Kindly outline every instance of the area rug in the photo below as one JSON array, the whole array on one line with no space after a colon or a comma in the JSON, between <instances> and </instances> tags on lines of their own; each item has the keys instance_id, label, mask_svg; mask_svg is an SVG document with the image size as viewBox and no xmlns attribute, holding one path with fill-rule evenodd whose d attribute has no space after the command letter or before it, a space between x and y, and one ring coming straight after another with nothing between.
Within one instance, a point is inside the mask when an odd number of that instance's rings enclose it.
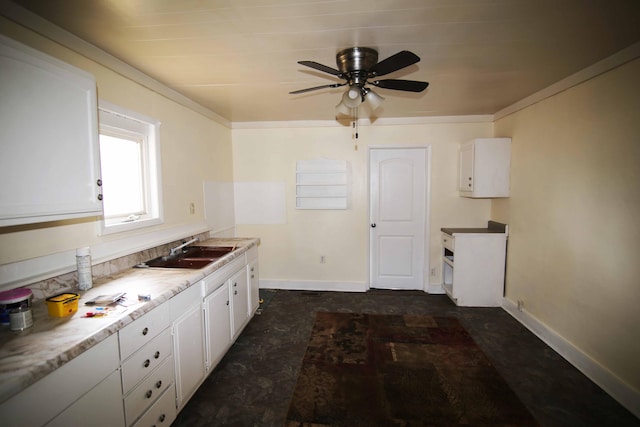
<instances>
[{"instance_id":1,"label":"area rug","mask_svg":"<svg viewBox=\"0 0 640 427\"><path fill-rule=\"evenodd\" d=\"M536 421L489 361L457 319L448 317L401 315L382 315L318 312L316 317L311 337L303 361L287 416L286 427L367 426L537 426Z\"/></svg>"}]
</instances>

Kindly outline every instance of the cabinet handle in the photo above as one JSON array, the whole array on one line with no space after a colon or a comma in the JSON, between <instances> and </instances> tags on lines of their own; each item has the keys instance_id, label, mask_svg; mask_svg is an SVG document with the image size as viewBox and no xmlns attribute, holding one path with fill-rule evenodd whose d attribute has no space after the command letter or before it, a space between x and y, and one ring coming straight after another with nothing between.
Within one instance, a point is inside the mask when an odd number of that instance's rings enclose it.
<instances>
[{"instance_id":1,"label":"cabinet handle","mask_svg":"<svg viewBox=\"0 0 640 427\"><path fill-rule=\"evenodd\" d=\"M469 182L468 187L471 187L471 183L470 184Z\"/></svg>"},{"instance_id":2,"label":"cabinet handle","mask_svg":"<svg viewBox=\"0 0 640 427\"><path fill-rule=\"evenodd\" d=\"M159 421L162 422L164 422L165 418L166 420L166 416L167 415L163 414L159 417Z\"/></svg>"},{"instance_id":3,"label":"cabinet handle","mask_svg":"<svg viewBox=\"0 0 640 427\"><path fill-rule=\"evenodd\" d=\"M142 331L142 335L145 336L147 335L149 331L147 327L145 327Z\"/></svg>"},{"instance_id":4,"label":"cabinet handle","mask_svg":"<svg viewBox=\"0 0 640 427\"><path fill-rule=\"evenodd\" d=\"M237 295L238 293L237 289L235 292L234 290L234 295Z\"/></svg>"},{"instance_id":5,"label":"cabinet handle","mask_svg":"<svg viewBox=\"0 0 640 427\"><path fill-rule=\"evenodd\" d=\"M147 399L148 398L152 398L151 397L153 393L152 390L148 390L145 395Z\"/></svg>"},{"instance_id":6,"label":"cabinet handle","mask_svg":"<svg viewBox=\"0 0 640 427\"><path fill-rule=\"evenodd\" d=\"M249 270L252 272L254 272L254 268L253 267Z\"/></svg>"},{"instance_id":7,"label":"cabinet handle","mask_svg":"<svg viewBox=\"0 0 640 427\"><path fill-rule=\"evenodd\" d=\"M377 227L376 226L376 223L372 223L371 226L373 228Z\"/></svg>"},{"instance_id":8,"label":"cabinet handle","mask_svg":"<svg viewBox=\"0 0 640 427\"><path fill-rule=\"evenodd\" d=\"M159 350L158 352L157 350L154 355L154 358L157 359L159 358L160 354Z\"/></svg>"},{"instance_id":9,"label":"cabinet handle","mask_svg":"<svg viewBox=\"0 0 640 427\"><path fill-rule=\"evenodd\" d=\"M226 303L227 306L229 306L229 300L227 300Z\"/></svg>"},{"instance_id":10,"label":"cabinet handle","mask_svg":"<svg viewBox=\"0 0 640 427\"><path fill-rule=\"evenodd\" d=\"M232 286L237 287L237 282L234 282L234 285Z\"/></svg>"},{"instance_id":11,"label":"cabinet handle","mask_svg":"<svg viewBox=\"0 0 640 427\"><path fill-rule=\"evenodd\" d=\"M162 381L160 380L158 381L157 381L155 385L157 389L161 388L162 384Z\"/></svg>"},{"instance_id":12,"label":"cabinet handle","mask_svg":"<svg viewBox=\"0 0 640 427\"><path fill-rule=\"evenodd\" d=\"M253 273L251 276L251 279L255 278L254 277Z\"/></svg>"},{"instance_id":13,"label":"cabinet handle","mask_svg":"<svg viewBox=\"0 0 640 427\"><path fill-rule=\"evenodd\" d=\"M103 200L103 196L102 194L98 194L97 199L101 201Z\"/></svg>"},{"instance_id":14,"label":"cabinet handle","mask_svg":"<svg viewBox=\"0 0 640 427\"><path fill-rule=\"evenodd\" d=\"M102 180L100 179L99 178L96 182L97 186L102 186Z\"/></svg>"},{"instance_id":15,"label":"cabinet handle","mask_svg":"<svg viewBox=\"0 0 640 427\"><path fill-rule=\"evenodd\" d=\"M143 366L146 368L149 367L150 363L150 361L151 360L147 359L143 362Z\"/></svg>"}]
</instances>

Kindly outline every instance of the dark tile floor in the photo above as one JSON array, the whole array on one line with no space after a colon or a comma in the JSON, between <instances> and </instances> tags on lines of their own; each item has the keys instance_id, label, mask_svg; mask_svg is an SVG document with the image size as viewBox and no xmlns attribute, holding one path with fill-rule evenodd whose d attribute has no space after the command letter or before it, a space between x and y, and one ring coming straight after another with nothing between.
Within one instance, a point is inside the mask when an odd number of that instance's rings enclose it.
<instances>
[{"instance_id":1,"label":"dark tile floor","mask_svg":"<svg viewBox=\"0 0 640 427\"><path fill-rule=\"evenodd\" d=\"M284 423L293 389L317 311L356 312L366 313L446 315L458 318L512 388L542 426L640 426L640 421L500 308L458 308L444 295L428 295L422 292L373 290L366 293L279 291L260 290L265 302L224 358L181 412L172 426L236 426L240 427L263 426L280 426Z\"/></svg>"}]
</instances>

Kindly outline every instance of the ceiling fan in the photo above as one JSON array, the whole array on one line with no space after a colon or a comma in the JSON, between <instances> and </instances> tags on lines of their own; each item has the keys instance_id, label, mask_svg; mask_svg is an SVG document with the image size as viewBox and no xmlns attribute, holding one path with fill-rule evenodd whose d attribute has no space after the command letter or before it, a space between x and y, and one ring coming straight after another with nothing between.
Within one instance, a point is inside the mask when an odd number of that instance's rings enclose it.
<instances>
[{"instance_id":1,"label":"ceiling fan","mask_svg":"<svg viewBox=\"0 0 640 427\"><path fill-rule=\"evenodd\" d=\"M298 94L326 88L334 88L348 85L349 89L343 94L341 102L336 106L337 111L344 114L350 114L351 110L366 102L373 111L380 106L384 98L372 91L367 84L386 89L414 92L421 92L426 89L429 83L420 81L394 79L372 80L377 77L386 75L421 61L419 57L413 53L405 50L397 53L378 63L378 53L375 49L364 47L354 47L341 50L336 55L337 69L312 61L298 61L299 64L330 74L345 80L345 83L336 83L318 86L289 92L291 94Z\"/></svg>"}]
</instances>

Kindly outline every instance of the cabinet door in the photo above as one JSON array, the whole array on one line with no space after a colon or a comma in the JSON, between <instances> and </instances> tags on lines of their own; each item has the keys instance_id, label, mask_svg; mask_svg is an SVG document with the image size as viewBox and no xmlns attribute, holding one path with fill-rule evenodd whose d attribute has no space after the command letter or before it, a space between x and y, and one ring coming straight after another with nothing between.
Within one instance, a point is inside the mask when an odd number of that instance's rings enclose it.
<instances>
[{"instance_id":1,"label":"cabinet door","mask_svg":"<svg viewBox=\"0 0 640 427\"><path fill-rule=\"evenodd\" d=\"M232 316L233 320L232 325L234 333L233 334L233 339L236 339L248 320L249 307L248 302L248 285L246 269L244 268L235 274L229 279L230 290L232 302Z\"/></svg>"},{"instance_id":2,"label":"cabinet door","mask_svg":"<svg viewBox=\"0 0 640 427\"><path fill-rule=\"evenodd\" d=\"M52 427L62 427L86 425L88 420L91 420L91 426L97 427L102 426L123 426L125 422L121 395L120 382L120 373L116 371L90 391L46 425Z\"/></svg>"},{"instance_id":3,"label":"cabinet door","mask_svg":"<svg viewBox=\"0 0 640 427\"><path fill-rule=\"evenodd\" d=\"M229 286L227 281L222 286L204 300L205 308L207 362L208 372L212 371L225 354L231 343L231 322Z\"/></svg>"},{"instance_id":4,"label":"cabinet door","mask_svg":"<svg viewBox=\"0 0 640 427\"><path fill-rule=\"evenodd\" d=\"M250 314L254 314L259 305L259 264L257 259L250 262L248 266L248 277L250 290L249 295L249 300Z\"/></svg>"},{"instance_id":5,"label":"cabinet door","mask_svg":"<svg viewBox=\"0 0 640 427\"><path fill-rule=\"evenodd\" d=\"M0 140L2 144L2 153L0 157L0 226L31 223L81 217L101 215L103 205L99 199L100 188L98 182L100 175L96 87L94 76L42 53L7 38L0 37Z\"/></svg>"},{"instance_id":6,"label":"cabinet door","mask_svg":"<svg viewBox=\"0 0 640 427\"><path fill-rule=\"evenodd\" d=\"M185 310L184 314L173 323L176 385L177 402L178 408L181 408L187 401L205 378L204 322L201 302Z\"/></svg>"},{"instance_id":7,"label":"cabinet door","mask_svg":"<svg viewBox=\"0 0 640 427\"><path fill-rule=\"evenodd\" d=\"M459 187L459 191L466 192L472 192L474 184L474 147L473 142L461 145L459 155L460 166Z\"/></svg>"}]
</instances>

